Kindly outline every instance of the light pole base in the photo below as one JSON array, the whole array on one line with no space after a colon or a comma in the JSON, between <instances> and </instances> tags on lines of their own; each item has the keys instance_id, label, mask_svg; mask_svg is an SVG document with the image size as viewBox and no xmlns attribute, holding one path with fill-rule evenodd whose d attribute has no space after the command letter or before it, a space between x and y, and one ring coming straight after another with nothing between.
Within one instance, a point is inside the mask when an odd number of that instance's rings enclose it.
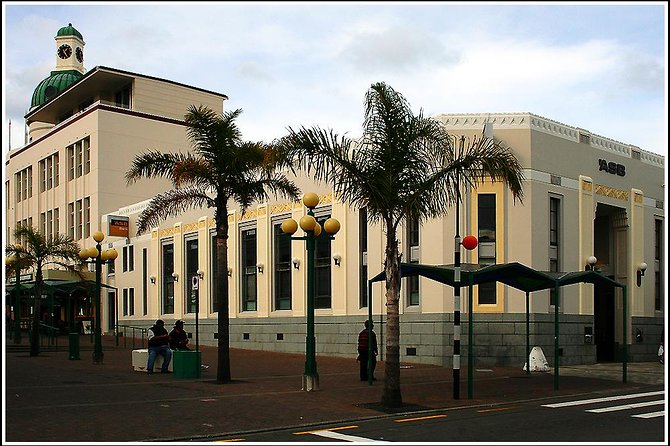
<instances>
[{"instance_id":1,"label":"light pole base","mask_svg":"<svg viewBox=\"0 0 670 446\"><path fill-rule=\"evenodd\" d=\"M319 379L318 375L303 375L302 380L302 390L305 391L309 391L318 390L319 388Z\"/></svg>"}]
</instances>

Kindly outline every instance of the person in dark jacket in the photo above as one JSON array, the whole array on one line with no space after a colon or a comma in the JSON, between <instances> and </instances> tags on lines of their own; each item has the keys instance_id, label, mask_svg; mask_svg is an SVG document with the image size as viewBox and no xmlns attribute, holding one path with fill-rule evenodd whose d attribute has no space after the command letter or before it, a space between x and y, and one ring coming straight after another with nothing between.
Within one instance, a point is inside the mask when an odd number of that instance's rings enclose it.
<instances>
[{"instance_id":1,"label":"person in dark jacket","mask_svg":"<svg viewBox=\"0 0 670 446\"><path fill-rule=\"evenodd\" d=\"M374 372L376 365L376 357L378 353L377 341L375 332L372 330L371 321L367 320L365 322L365 328L358 334L358 357L357 359L360 363L360 381L368 381L368 364L369 358L368 354L369 350L369 334L371 335L372 345L372 352L371 373L373 377L372 379L375 380L374 376Z\"/></svg>"},{"instance_id":2,"label":"person in dark jacket","mask_svg":"<svg viewBox=\"0 0 670 446\"><path fill-rule=\"evenodd\" d=\"M148 354L147 371L150 375L153 373L154 363L156 358L159 354L163 356L163 361L161 369L161 373L169 373L169 364L172 356L172 352L169 345L169 335L164 326L164 320L158 319L152 327L148 331Z\"/></svg>"},{"instance_id":3,"label":"person in dark jacket","mask_svg":"<svg viewBox=\"0 0 670 446\"><path fill-rule=\"evenodd\" d=\"M170 348L173 350L191 350L187 345L189 341L188 336L184 329L184 320L177 320L174 325L174 327L169 334L170 338Z\"/></svg>"}]
</instances>

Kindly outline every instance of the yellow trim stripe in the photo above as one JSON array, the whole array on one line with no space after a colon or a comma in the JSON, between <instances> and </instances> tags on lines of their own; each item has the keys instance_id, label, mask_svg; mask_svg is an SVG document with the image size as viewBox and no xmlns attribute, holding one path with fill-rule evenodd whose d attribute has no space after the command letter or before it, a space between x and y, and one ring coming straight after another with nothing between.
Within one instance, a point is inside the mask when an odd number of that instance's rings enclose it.
<instances>
[{"instance_id":1,"label":"yellow trim stripe","mask_svg":"<svg viewBox=\"0 0 670 446\"><path fill-rule=\"evenodd\" d=\"M418 421L422 420L439 418L443 418L447 416L448 415L444 414L442 415L435 415L422 417L394 420L394 422L401 423L401 422Z\"/></svg>"}]
</instances>

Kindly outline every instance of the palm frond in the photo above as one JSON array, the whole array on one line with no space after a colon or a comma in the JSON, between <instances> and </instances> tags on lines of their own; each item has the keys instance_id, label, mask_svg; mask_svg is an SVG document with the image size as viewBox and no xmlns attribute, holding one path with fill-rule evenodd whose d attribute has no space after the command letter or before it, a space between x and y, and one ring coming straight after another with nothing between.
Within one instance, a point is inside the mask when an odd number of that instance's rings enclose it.
<instances>
[{"instance_id":1,"label":"palm frond","mask_svg":"<svg viewBox=\"0 0 670 446\"><path fill-rule=\"evenodd\" d=\"M206 192L201 189L195 188L182 188L170 190L157 195L151 200L146 208L140 213L137 223L137 234L142 233L153 227L159 226L162 221L170 217L174 217L185 211L193 208L212 207L216 205L216 201L209 196Z\"/></svg>"},{"instance_id":2,"label":"palm frond","mask_svg":"<svg viewBox=\"0 0 670 446\"><path fill-rule=\"evenodd\" d=\"M193 158L190 154L176 153L162 153L156 150L152 150L135 156L131 164L131 168L126 172L125 177L128 185L132 184L141 178L155 178L160 177L169 179L175 184L174 171L174 165L184 162Z\"/></svg>"}]
</instances>

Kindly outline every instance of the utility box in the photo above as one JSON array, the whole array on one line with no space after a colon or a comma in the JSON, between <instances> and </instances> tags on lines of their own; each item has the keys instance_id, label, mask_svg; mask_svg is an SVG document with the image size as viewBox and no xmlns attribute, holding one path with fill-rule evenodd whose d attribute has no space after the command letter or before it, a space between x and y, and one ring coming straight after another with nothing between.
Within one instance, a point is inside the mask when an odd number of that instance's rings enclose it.
<instances>
[{"instance_id":1,"label":"utility box","mask_svg":"<svg viewBox=\"0 0 670 446\"><path fill-rule=\"evenodd\" d=\"M201 361L202 353L199 351L177 350L173 352L172 362L173 360L173 373L176 378L200 378L201 374Z\"/></svg>"},{"instance_id":2,"label":"utility box","mask_svg":"<svg viewBox=\"0 0 670 446\"><path fill-rule=\"evenodd\" d=\"M69 360L79 360L80 358L79 335L79 333L69 333Z\"/></svg>"}]
</instances>

